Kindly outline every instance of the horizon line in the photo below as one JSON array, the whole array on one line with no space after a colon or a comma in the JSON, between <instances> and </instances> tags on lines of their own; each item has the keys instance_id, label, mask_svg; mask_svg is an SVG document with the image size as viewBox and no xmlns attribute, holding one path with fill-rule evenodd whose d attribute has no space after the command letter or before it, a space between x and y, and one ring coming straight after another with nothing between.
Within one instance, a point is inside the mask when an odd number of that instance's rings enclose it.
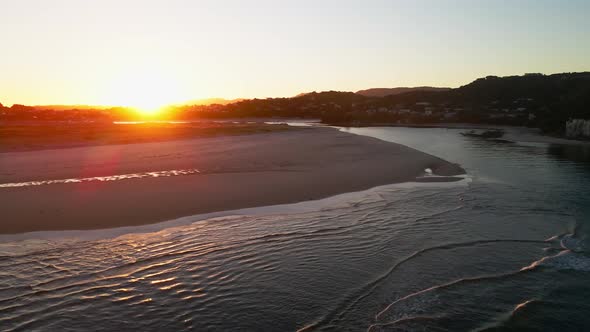
<instances>
[{"instance_id":1,"label":"horizon line","mask_svg":"<svg viewBox=\"0 0 590 332\"><path fill-rule=\"evenodd\" d=\"M410 86L405 85L388 87L373 87L357 89L355 91L347 90L336 90L332 89L319 91L315 90L293 94L289 96L267 96L263 97L259 96L247 97L208 97L193 99L181 102L172 102L159 107L161 108L177 106L198 105L198 102L210 100L223 100L229 102L226 104L244 100L286 98L293 98L302 95L317 92L317 93L326 92L347 92L356 93L367 90L376 89L388 89L411 88L427 88L456 89L474 82L479 79L493 76L502 78L511 77L523 77L527 75L538 74L545 76L564 74L581 73L590 73L590 70L582 70L580 71L552 72L551 73L535 72L527 72L520 74L504 75L502 76L490 74L478 77L464 84L455 87L449 86L420 85ZM48 103L26 104L17 102L13 103L9 106L0 100L0 105L10 108L15 105L21 105L31 107L47 107L51 106L66 107L80 106L87 107L114 108L120 107L134 109L140 109L141 107L130 105L123 105L83 103Z\"/></svg>"}]
</instances>

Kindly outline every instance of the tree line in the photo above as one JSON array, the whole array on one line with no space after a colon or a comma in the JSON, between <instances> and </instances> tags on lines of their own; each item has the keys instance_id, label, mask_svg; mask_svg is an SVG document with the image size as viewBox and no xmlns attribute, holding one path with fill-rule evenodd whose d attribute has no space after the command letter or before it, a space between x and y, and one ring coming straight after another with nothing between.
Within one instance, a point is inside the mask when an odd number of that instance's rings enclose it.
<instances>
[{"instance_id":1,"label":"tree line","mask_svg":"<svg viewBox=\"0 0 590 332\"><path fill-rule=\"evenodd\" d=\"M248 99L229 104L193 105L172 106L162 109L157 118L163 120L183 120L258 117L280 117L317 118L327 123L357 125L388 123L425 123L448 122L493 123L533 126L539 127L548 132L563 132L567 121L571 119L590 119L590 72L550 74L530 74L506 77L488 76L455 89L441 90L414 90L409 92L381 97L367 96L355 93L333 91L308 93L288 98ZM78 107L66 108L36 107L16 104L10 107L0 105L0 121L106 121L140 120L146 117L134 109L121 107L107 108Z\"/></svg>"}]
</instances>

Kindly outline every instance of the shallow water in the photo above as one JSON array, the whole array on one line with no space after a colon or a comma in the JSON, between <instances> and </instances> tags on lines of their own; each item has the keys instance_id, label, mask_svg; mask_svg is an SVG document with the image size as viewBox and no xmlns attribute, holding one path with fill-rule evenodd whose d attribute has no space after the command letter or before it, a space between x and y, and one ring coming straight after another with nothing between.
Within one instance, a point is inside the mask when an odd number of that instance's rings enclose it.
<instances>
[{"instance_id":1,"label":"shallow water","mask_svg":"<svg viewBox=\"0 0 590 332\"><path fill-rule=\"evenodd\" d=\"M135 173L93 177L75 178L48 180L28 181L24 182L4 183L0 183L0 188L6 188L23 187L57 184L77 183L98 181L101 182L118 181L122 180L137 179L159 177L168 177L175 176L192 175L202 173L197 169L179 169L177 170L156 171L146 172L141 172Z\"/></svg>"},{"instance_id":2,"label":"shallow water","mask_svg":"<svg viewBox=\"0 0 590 332\"><path fill-rule=\"evenodd\" d=\"M468 170L468 179L452 183L423 183L386 186L322 203L320 208L306 209L292 208L259 215L239 215L213 218L156 232L99 239L37 239L0 244L0 329L9 331L84 330L140 330L144 331L211 330L251 330L418 331L521 330L523 326L535 330L583 330L590 325L590 306L585 299L590 295L590 260L587 256L590 208L587 198L590 181L590 154L584 148L531 144L503 144L462 137L457 129L357 128L348 131L398 142L461 164Z\"/></svg>"}]
</instances>

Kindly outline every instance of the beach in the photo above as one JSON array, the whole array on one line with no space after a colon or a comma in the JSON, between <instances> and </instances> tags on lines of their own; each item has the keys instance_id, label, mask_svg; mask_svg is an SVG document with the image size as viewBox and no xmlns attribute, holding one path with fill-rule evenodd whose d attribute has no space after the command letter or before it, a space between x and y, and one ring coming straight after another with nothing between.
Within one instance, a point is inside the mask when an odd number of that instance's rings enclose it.
<instances>
[{"instance_id":1,"label":"beach","mask_svg":"<svg viewBox=\"0 0 590 332\"><path fill-rule=\"evenodd\" d=\"M61 176L84 174L83 169L96 169L87 176L158 170L199 167L204 173L180 176L146 177L118 180L0 188L3 200L9 191L40 192L20 205L21 212L39 204L38 199L61 201L60 195L70 194L67 214L79 213L78 224L108 220L124 224L136 217L141 222L172 212L186 216L163 223L88 231L61 231L0 235L1 324L6 330L195 331L277 331L318 330L375 331L386 325L404 331L431 330L469 331L486 329L517 330L530 323L533 330L557 330L565 325L579 331L590 325L585 308L588 291L588 215L587 202L590 180L585 148L563 147L567 153L546 144L510 144L460 135L465 129L374 127L341 129L306 128L240 136L223 136L144 144L111 145L37 152L46 162L42 167L62 171L47 161L80 168L77 173L70 170ZM468 173L461 181L438 183L407 182L380 186L312 201L192 215L205 202L223 210L230 204L268 204L274 200L305 199L306 191L349 190L367 185L366 181L400 181L404 178L374 178L376 173L393 173L405 164L410 171L425 166L408 162L429 155L415 154L417 150L460 164ZM283 166L284 172L216 173L210 166L235 166L242 172L250 171L248 162L258 161L262 170ZM3 204L3 212L9 208L14 225L20 221L12 202ZM363 171L351 166L367 167L373 161L385 163L383 167ZM61 218L55 216L38 218L47 225ZM158 161L138 163L142 155ZM107 201L104 189L118 196ZM169 157L157 147L165 147L174 154ZM33 156L33 152L11 155L16 156ZM104 214L108 208L117 209L113 214ZM99 197L104 204L91 206ZM288 178L297 169L299 178ZM554 302L564 307L556 312ZM68 156L65 162L56 155ZM221 190L230 194L221 198Z\"/></svg>"},{"instance_id":2,"label":"beach","mask_svg":"<svg viewBox=\"0 0 590 332\"><path fill-rule=\"evenodd\" d=\"M435 175L450 176L464 174L460 167L436 157L398 144L386 142L373 138L344 133L332 128L298 128L294 129L244 135L230 135L144 143L93 145L79 147L0 153L0 184L14 184L0 188L0 198L3 215L0 232L4 234L51 230L74 230L97 229L148 224L198 214L319 199L342 193L363 190L380 185L411 181L423 175L426 168L430 168ZM61 180L65 183L35 184L30 181ZM161 176L157 173L141 177L135 175L161 171L169 175ZM121 178L103 178L124 174Z\"/></svg>"}]
</instances>

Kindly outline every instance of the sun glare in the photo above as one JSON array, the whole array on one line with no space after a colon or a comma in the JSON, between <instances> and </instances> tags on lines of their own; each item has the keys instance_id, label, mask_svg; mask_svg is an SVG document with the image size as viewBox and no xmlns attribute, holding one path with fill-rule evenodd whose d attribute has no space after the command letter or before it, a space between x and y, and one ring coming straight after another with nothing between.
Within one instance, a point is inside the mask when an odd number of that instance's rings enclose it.
<instances>
[{"instance_id":1,"label":"sun glare","mask_svg":"<svg viewBox=\"0 0 590 332\"><path fill-rule=\"evenodd\" d=\"M143 115L150 116L157 115L164 107L174 103L181 102L188 98L182 96L182 89L178 80L170 74L158 70L154 68L144 68L140 69L130 70L115 77L109 85L108 92L104 99L104 104L109 105L132 107Z\"/></svg>"}]
</instances>

